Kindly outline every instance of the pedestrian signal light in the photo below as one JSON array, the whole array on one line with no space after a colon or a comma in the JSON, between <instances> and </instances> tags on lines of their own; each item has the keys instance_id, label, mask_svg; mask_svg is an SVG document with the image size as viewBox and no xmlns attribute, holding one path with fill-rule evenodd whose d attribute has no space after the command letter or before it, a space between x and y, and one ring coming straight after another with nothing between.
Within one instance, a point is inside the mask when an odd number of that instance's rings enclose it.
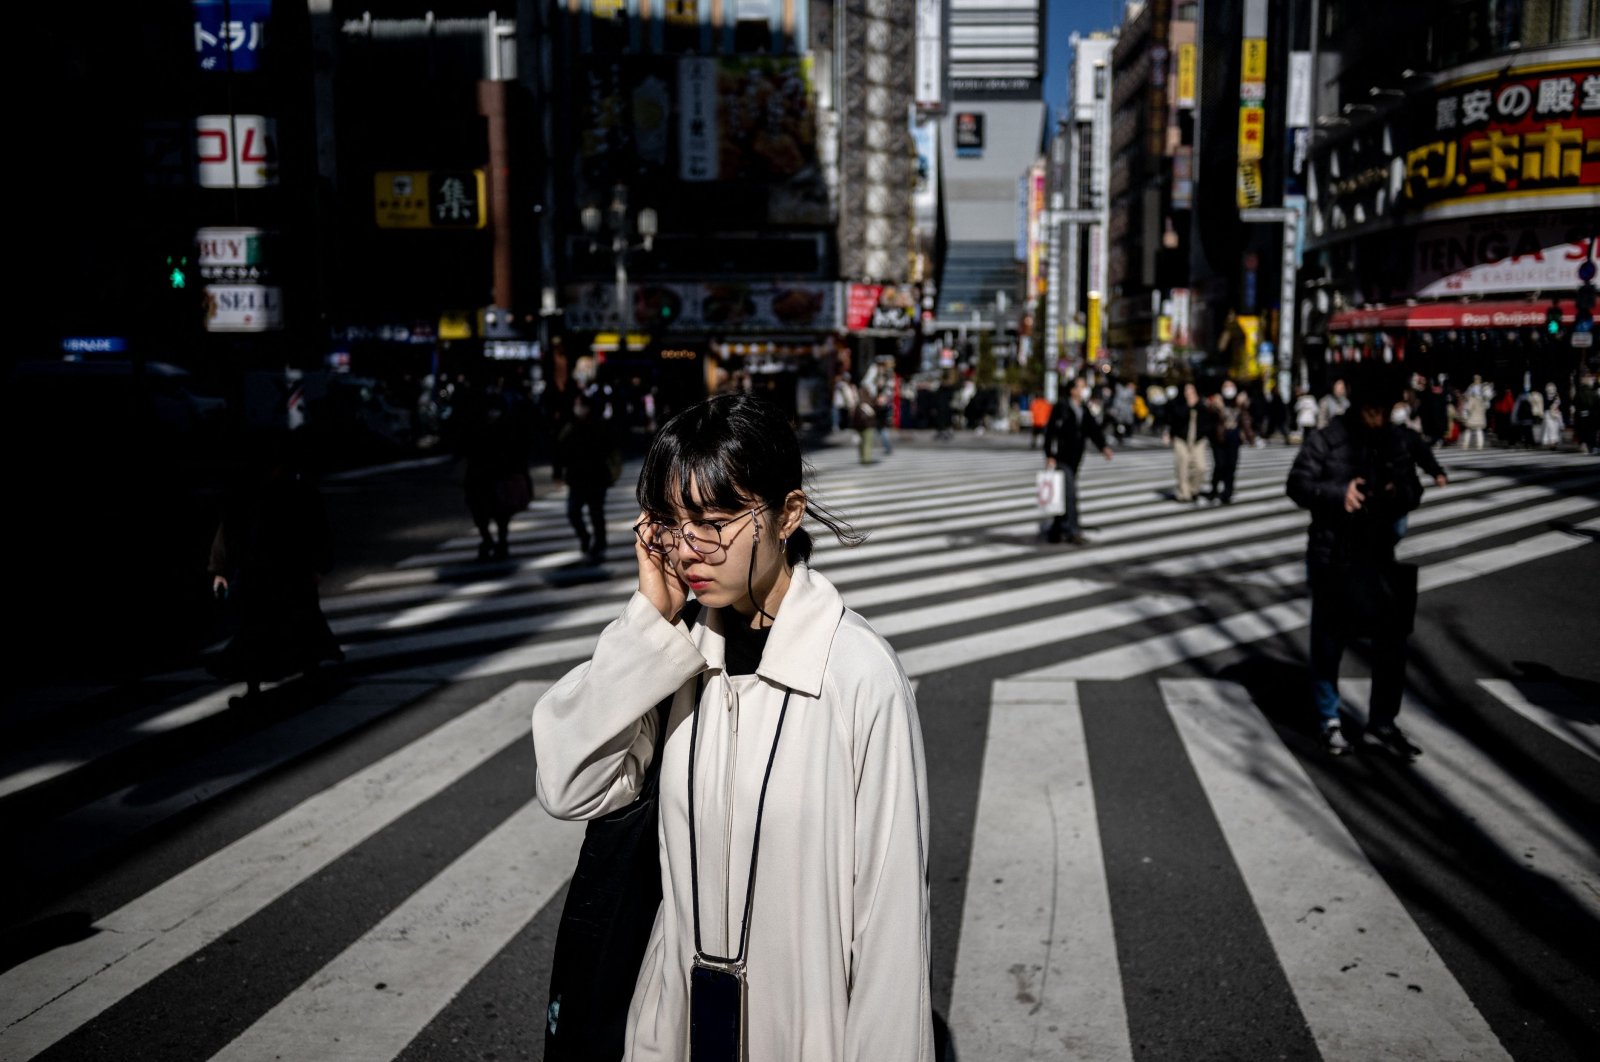
<instances>
[{"instance_id":1,"label":"pedestrian signal light","mask_svg":"<svg viewBox=\"0 0 1600 1062\"><path fill-rule=\"evenodd\" d=\"M1562 324L1562 312L1558 302L1552 302L1546 312L1546 332L1549 337L1560 336Z\"/></svg>"},{"instance_id":2,"label":"pedestrian signal light","mask_svg":"<svg viewBox=\"0 0 1600 1062\"><path fill-rule=\"evenodd\" d=\"M181 290L187 287L187 256L173 256L169 255L166 259L169 283L173 290Z\"/></svg>"}]
</instances>

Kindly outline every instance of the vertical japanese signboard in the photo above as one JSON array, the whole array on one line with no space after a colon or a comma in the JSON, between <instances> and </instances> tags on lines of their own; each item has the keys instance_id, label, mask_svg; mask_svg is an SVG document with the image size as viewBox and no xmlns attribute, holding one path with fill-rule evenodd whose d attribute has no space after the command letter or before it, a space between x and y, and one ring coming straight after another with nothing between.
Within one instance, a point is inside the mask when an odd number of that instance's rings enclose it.
<instances>
[{"instance_id":1,"label":"vertical japanese signboard","mask_svg":"<svg viewBox=\"0 0 1600 1062\"><path fill-rule=\"evenodd\" d=\"M266 41L266 30L271 11L271 0L192 0L194 16L194 45L200 68L209 71L253 72L259 68Z\"/></svg>"},{"instance_id":2,"label":"vertical japanese signboard","mask_svg":"<svg viewBox=\"0 0 1600 1062\"><path fill-rule=\"evenodd\" d=\"M696 182L714 181L718 178L720 137L717 122L717 105L718 62L711 58L690 57L679 60L680 180Z\"/></svg>"},{"instance_id":3,"label":"vertical japanese signboard","mask_svg":"<svg viewBox=\"0 0 1600 1062\"><path fill-rule=\"evenodd\" d=\"M1246 37L1242 40L1239 103L1237 205L1241 208L1259 207L1262 202L1262 159L1264 155L1266 126L1265 112L1267 58L1267 41L1263 38Z\"/></svg>"},{"instance_id":4,"label":"vertical japanese signboard","mask_svg":"<svg viewBox=\"0 0 1600 1062\"><path fill-rule=\"evenodd\" d=\"M196 117L196 144L199 185L204 188L260 188L277 184L277 161L274 120L260 115L242 114L211 114Z\"/></svg>"}]
</instances>

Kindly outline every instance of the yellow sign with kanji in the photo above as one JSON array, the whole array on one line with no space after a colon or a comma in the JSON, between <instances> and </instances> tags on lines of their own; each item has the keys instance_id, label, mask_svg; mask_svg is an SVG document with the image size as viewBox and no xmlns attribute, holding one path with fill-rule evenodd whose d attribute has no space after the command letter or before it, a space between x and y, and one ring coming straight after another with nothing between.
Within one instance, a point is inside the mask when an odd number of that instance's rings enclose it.
<instances>
[{"instance_id":1,"label":"yellow sign with kanji","mask_svg":"<svg viewBox=\"0 0 1600 1062\"><path fill-rule=\"evenodd\" d=\"M1267 64L1267 43L1265 39L1247 38L1242 41L1241 66L1241 83L1253 82L1262 83L1266 82Z\"/></svg>"},{"instance_id":2,"label":"yellow sign with kanji","mask_svg":"<svg viewBox=\"0 0 1600 1062\"><path fill-rule=\"evenodd\" d=\"M432 228L479 229L486 225L486 180L483 170L458 171L380 171L375 175L374 188L375 223L380 229L428 229Z\"/></svg>"},{"instance_id":3,"label":"yellow sign with kanji","mask_svg":"<svg viewBox=\"0 0 1600 1062\"><path fill-rule=\"evenodd\" d=\"M1593 61L1479 76L1439 88L1432 102L1433 135L1404 151L1405 177L1403 197L1414 205L1478 199L1546 195L1600 187L1600 65Z\"/></svg>"},{"instance_id":4,"label":"yellow sign with kanji","mask_svg":"<svg viewBox=\"0 0 1600 1062\"><path fill-rule=\"evenodd\" d=\"M1238 208L1254 208L1262 205L1263 178L1260 160L1242 160L1238 162L1237 204Z\"/></svg>"},{"instance_id":5,"label":"yellow sign with kanji","mask_svg":"<svg viewBox=\"0 0 1600 1062\"><path fill-rule=\"evenodd\" d=\"M427 171L380 171L375 175L374 184L375 221L379 228L421 229L430 227L430 215Z\"/></svg>"},{"instance_id":6,"label":"yellow sign with kanji","mask_svg":"<svg viewBox=\"0 0 1600 1062\"><path fill-rule=\"evenodd\" d=\"M1266 126L1264 109L1260 102L1242 104L1239 111L1238 156L1240 160L1258 160L1264 157L1264 146Z\"/></svg>"},{"instance_id":7,"label":"yellow sign with kanji","mask_svg":"<svg viewBox=\"0 0 1600 1062\"><path fill-rule=\"evenodd\" d=\"M1197 85L1197 49L1195 43L1183 43L1178 46L1177 80L1177 104L1181 107L1191 107L1195 105Z\"/></svg>"}]
</instances>

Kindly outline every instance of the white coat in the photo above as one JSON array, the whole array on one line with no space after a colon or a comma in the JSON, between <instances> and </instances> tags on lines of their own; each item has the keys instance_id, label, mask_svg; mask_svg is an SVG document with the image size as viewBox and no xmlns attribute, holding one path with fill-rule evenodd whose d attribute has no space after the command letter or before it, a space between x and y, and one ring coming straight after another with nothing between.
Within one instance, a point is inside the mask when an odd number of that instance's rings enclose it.
<instances>
[{"instance_id":1,"label":"white coat","mask_svg":"<svg viewBox=\"0 0 1600 1062\"><path fill-rule=\"evenodd\" d=\"M694 781L703 951L731 957L738 949L758 800L785 692L792 692L771 772L762 825L747 958L749 1058L757 1062L931 1062L926 782L921 732L911 687L892 649L859 615L846 609L834 585L804 565L796 565L755 675L726 676L721 609L703 612L693 627L669 622L638 592L600 636L593 658L565 676L534 705L532 720L539 798L550 814L570 820L598 817L634 801L656 746L656 704L675 693L662 754L659 833L663 899L636 984L627 1024L625 1059L634 1062L688 1058L688 975L695 948L691 895L687 787L694 692L703 673Z\"/></svg>"}]
</instances>

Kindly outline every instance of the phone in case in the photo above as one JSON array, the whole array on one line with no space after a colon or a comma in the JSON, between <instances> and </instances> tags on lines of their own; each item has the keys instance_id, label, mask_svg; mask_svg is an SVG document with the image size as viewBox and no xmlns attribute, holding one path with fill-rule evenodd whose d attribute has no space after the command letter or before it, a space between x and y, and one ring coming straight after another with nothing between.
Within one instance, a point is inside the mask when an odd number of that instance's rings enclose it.
<instances>
[{"instance_id":1,"label":"phone in case","mask_svg":"<svg viewBox=\"0 0 1600 1062\"><path fill-rule=\"evenodd\" d=\"M690 1062L745 1062L744 1024L746 999L746 985L742 968L707 963L696 957L691 968L690 1001Z\"/></svg>"}]
</instances>

